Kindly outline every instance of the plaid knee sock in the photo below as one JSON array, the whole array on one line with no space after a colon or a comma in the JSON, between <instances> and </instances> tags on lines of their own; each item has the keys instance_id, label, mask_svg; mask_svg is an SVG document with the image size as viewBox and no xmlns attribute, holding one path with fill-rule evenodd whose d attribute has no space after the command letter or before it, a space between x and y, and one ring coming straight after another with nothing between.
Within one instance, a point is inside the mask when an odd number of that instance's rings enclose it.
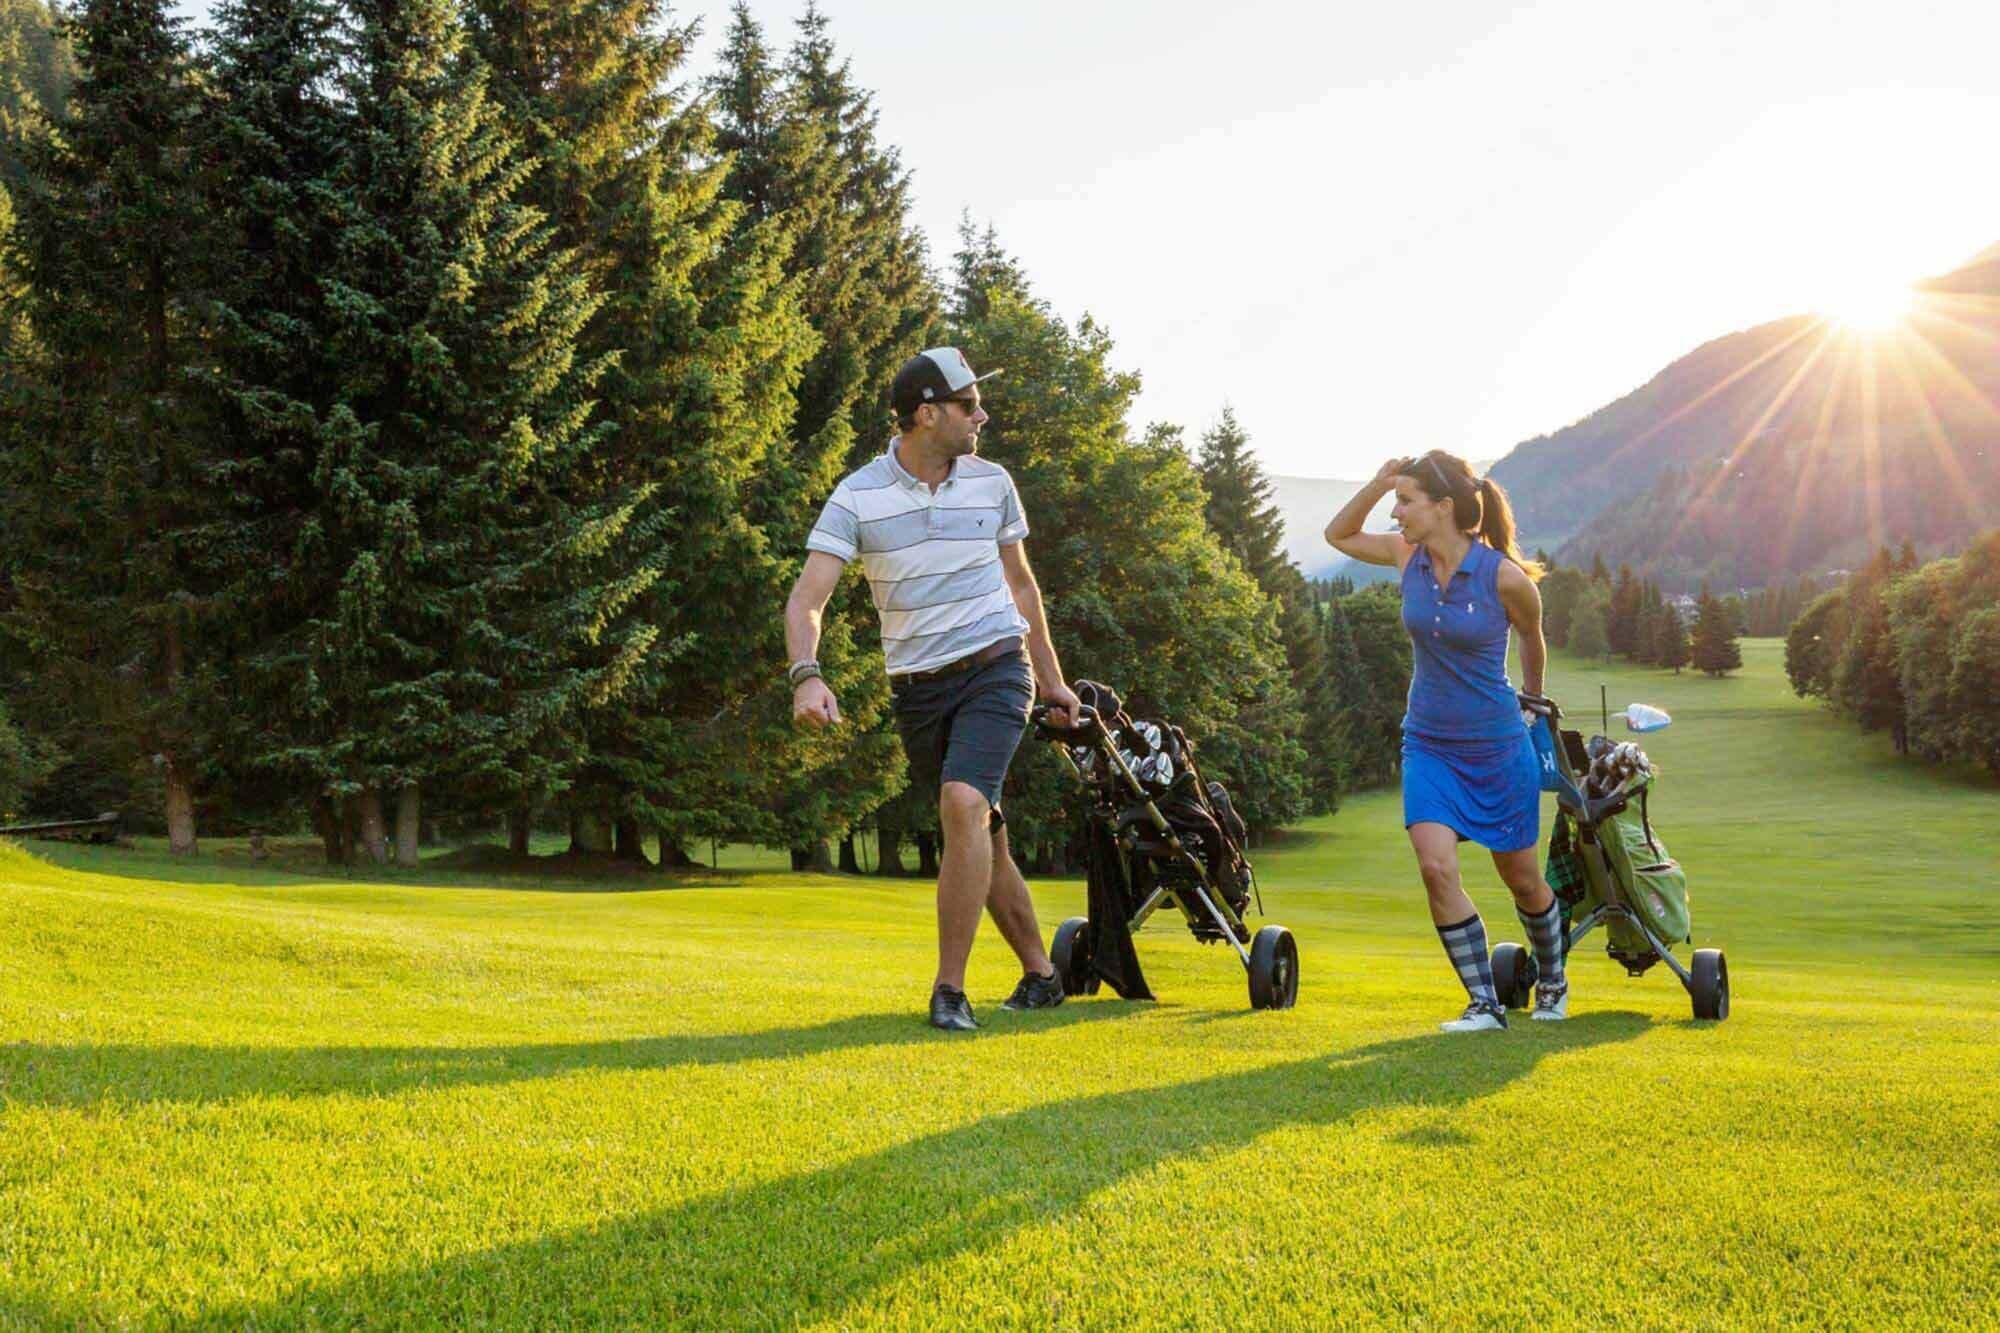
<instances>
[{"instance_id":1,"label":"plaid knee sock","mask_svg":"<svg viewBox=\"0 0 2000 1333\"><path fill-rule=\"evenodd\" d=\"M1455 969L1470 998L1499 1008L1482 919L1476 913L1463 921L1447 926L1437 926L1436 930Z\"/></svg>"},{"instance_id":2,"label":"plaid knee sock","mask_svg":"<svg viewBox=\"0 0 2000 1333\"><path fill-rule=\"evenodd\" d=\"M1540 915L1531 915L1517 907L1517 915L1528 935L1536 957L1542 985L1552 990L1561 989L1565 984L1563 947L1560 905L1552 896L1549 906Z\"/></svg>"}]
</instances>

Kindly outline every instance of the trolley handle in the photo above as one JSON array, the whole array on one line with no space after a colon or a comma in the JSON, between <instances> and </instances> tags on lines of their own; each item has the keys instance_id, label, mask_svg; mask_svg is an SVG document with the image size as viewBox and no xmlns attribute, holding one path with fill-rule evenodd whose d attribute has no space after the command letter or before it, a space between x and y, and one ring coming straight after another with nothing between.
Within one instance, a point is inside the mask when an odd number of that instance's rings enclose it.
<instances>
[{"instance_id":1,"label":"trolley handle","mask_svg":"<svg viewBox=\"0 0 2000 1333\"><path fill-rule=\"evenodd\" d=\"M1066 729L1047 721L1053 706L1046 704L1035 704L1031 710L1031 723L1039 735L1048 740L1072 743L1088 741L1100 723L1096 710L1086 705L1078 706L1074 724Z\"/></svg>"},{"instance_id":2,"label":"trolley handle","mask_svg":"<svg viewBox=\"0 0 2000 1333\"><path fill-rule=\"evenodd\" d=\"M1523 691L1517 693L1517 701L1520 708L1539 717L1544 717L1554 721L1562 718L1562 712L1553 699L1543 695L1534 694Z\"/></svg>"}]
</instances>

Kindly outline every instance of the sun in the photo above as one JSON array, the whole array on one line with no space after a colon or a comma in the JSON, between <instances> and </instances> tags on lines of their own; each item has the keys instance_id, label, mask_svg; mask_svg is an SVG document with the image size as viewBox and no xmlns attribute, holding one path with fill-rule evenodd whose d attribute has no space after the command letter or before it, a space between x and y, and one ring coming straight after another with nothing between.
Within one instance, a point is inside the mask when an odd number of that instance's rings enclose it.
<instances>
[{"instance_id":1,"label":"sun","mask_svg":"<svg viewBox=\"0 0 2000 1333\"><path fill-rule=\"evenodd\" d=\"M1862 332L1883 332L1902 324L1911 312L1916 294L1907 283L1884 280L1864 280L1853 282L1837 293L1826 306L1826 313L1845 328Z\"/></svg>"}]
</instances>

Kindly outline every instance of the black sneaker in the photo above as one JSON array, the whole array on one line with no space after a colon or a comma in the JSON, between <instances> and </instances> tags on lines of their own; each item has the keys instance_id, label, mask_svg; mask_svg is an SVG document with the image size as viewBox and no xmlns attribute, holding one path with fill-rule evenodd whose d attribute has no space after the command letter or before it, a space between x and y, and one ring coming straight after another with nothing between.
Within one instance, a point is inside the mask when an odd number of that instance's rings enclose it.
<instances>
[{"instance_id":1,"label":"black sneaker","mask_svg":"<svg viewBox=\"0 0 2000 1333\"><path fill-rule=\"evenodd\" d=\"M979 1028L964 991L939 985L932 993L929 1022L933 1027L950 1031L973 1031Z\"/></svg>"},{"instance_id":2,"label":"black sneaker","mask_svg":"<svg viewBox=\"0 0 2000 1333\"><path fill-rule=\"evenodd\" d=\"M1025 974L1007 1000L1002 1003L1002 1008L1011 1011L1047 1009L1059 1006L1065 999L1064 989L1056 973L1052 972L1045 975Z\"/></svg>"}]
</instances>

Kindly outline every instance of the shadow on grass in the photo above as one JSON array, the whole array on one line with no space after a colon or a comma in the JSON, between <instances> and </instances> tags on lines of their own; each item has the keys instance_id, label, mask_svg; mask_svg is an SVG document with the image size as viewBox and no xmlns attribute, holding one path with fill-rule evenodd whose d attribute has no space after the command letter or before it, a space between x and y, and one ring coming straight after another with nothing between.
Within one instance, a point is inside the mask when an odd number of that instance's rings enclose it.
<instances>
[{"instance_id":1,"label":"shadow on grass","mask_svg":"<svg viewBox=\"0 0 2000 1333\"><path fill-rule=\"evenodd\" d=\"M931 1030L917 1011L904 1010L760 1032L638 1038L598 1042L478 1046L335 1046L296 1048L236 1046L92 1044L78 1045L0 1044L0 1102L71 1107L129 1106L157 1103L214 1104L254 1097L377 1096L417 1089L506 1084L580 1071L656 1070L791 1058L844 1050L967 1040ZM999 1040L1087 1023L1114 1021L1152 1011L1156 1006L1115 1001L1073 1005L1014 1021L994 1021L975 1041Z\"/></svg>"},{"instance_id":2,"label":"shadow on grass","mask_svg":"<svg viewBox=\"0 0 2000 1333\"><path fill-rule=\"evenodd\" d=\"M692 1200L684 1205L466 1255L296 1288L272 1303L211 1307L200 1322L231 1326L308 1323L460 1324L785 1325L816 1319L848 1322L878 1292L919 1271L1003 1245L1021 1230L1063 1222L1101 1193L1170 1161L1238 1149L1275 1130L1340 1124L1366 1112L1397 1107L1457 1107L1496 1092L1528 1074L1542 1057L1635 1038L1650 1026L1639 1014L1599 1013L1573 1019L1561 1029L1470 1040L1433 1034L1170 1086L1079 1098L989 1118L820 1170ZM1171 1262L1171 1248L1143 1262Z\"/></svg>"},{"instance_id":3,"label":"shadow on grass","mask_svg":"<svg viewBox=\"0 0 2000 1333\"><path fill-rule=\"evenodd\" d=\"M929 888L933 880L821 875L772 867L696 867L665 869L597 856L577 857L567 853L515 858L504 849L475 847L425 858L415 870L375 864L326 864L315 846L283 846L268 860L255 862L243 848L224 846L187 861L150 848L110 848L43 842L15 844L24 853L58 868L107 877L179 884L267 888L354 884L401 888L481 889L555 893L630 893L746 886L807 889L860 884Z\"/></svg>"}]
</instances>

